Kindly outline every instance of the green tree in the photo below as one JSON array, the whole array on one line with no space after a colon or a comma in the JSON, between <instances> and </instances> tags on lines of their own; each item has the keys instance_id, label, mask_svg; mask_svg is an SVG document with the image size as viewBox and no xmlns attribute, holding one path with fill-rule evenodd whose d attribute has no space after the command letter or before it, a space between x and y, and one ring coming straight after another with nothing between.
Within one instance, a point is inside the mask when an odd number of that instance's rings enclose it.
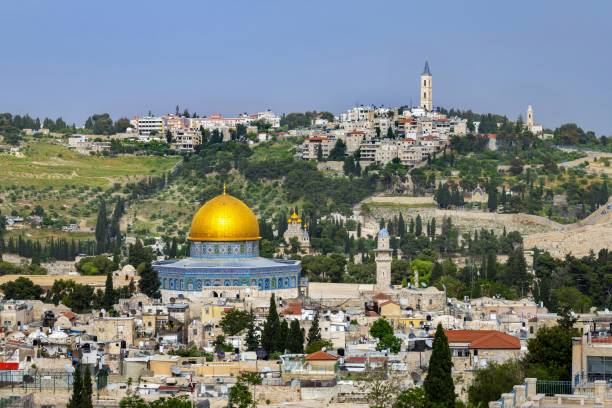
<instances>
[{"instance_id":1,"label":"green tree","mask_svg":"<svg viewBox=\"0 0 612 408\"><path fill-rule=\"evenodd\" d=\"M138 267L138 272L140 276L139 285L140 291L151 298L157 299L161 298L160 288L160 284L157 272L154 270L149 262L142 262Z\"/></svg>"},{"instance_id":2,"label":"green tree","mask_svg":"<svg viewBox=\"0 0 612 408\"><path fill-rule=\"evenodd\" d=\"M30 279L23 277L18 277L16 280L7 282L1 285L0 284L0 289L3 292L6 299L23 300L39 300L43 294L43 289L39 285L35 285Z\"/></svg>"},{"instance_id":3,"label":"green tree","mask_svg":"<svg viewBox=\"0 0 612 408\"><path fill-rule=\"evenodd\" d=\"M314 316L313 320L308 332L307 340L307 344L309 345L322 339L319 324L319 315L318 311L317 311Z\"/></svg>"},{"instance_id":4,"label":"green tree","mask_svg":"<svg viewBox=\"0 0 612 408\"><path fill-rule=\"evenodd\" d=\"M106 211L106 205L103 199L100 202L95 229L95 233L97 248L97 253L103 253L106 249L108 238L108 221Z\"/></svg>"},{"instance_id":5,"label":"green tree","mask_svg":"<svg viewBox=\"0 0 612 408\"><path fill-rule=\"evenodd\" d=\"M253 317L250 313L246 311L234 308L224 313L222 318L219 324L225 335L229 336L233 336L237 334L248 327Z\"/></svg>"},{"instance_id":6,"label":"green tree","mask_svg":"<svg viewBox=\"0 0 612 408\"><path fill-rule=\"evenodd\" d=\"M422 387L415 387L403 391L398 395L395 401L392 406L392 408L429 408L429 402Z\"/></svg>"},{"instance_id":7,"label":"green tree","mask_svg":"<svg viewBox=\"0 0 612 408\"><path fill-rule=\"evenodd\" d=\"M228 396L228 408L248 408L255 407L256 403L254 402L253 397L249 389L248 385L243 382L238 381L230 390Z\"/></svg>"},{"instance_id":8,"label":"green tree","mask_svg":"<svg viewBox=\"0 0 612 408\"><path fill-rule=\"evenodd\" d=\"M106 279L103 303L105 310L109 311L112 309L115 302L115 292L113 286L112 272L108 272Z\"/></svg>"},{"instance_id":9,"label":"green tree","mask_svg":"<svg viewBox=\"0 0 612 408\"><path fill-rule=\"evenodd\" d=\"M373 323L370 329L370 333L374 338L378 339L376 349L380 351L389 349L392 353L398 353L401 348L401 340L394 335L394 331L390 323L386 319L382 318Z\"/></svg>"},{"instance_id":10,"label":"green tree","mask_svg":"<svg viewBox=\"0 0 612 408\"><path fill-rule=\"evenodd\" d=\"M255 319L252 310L249 314L249 319L247 327L247 332L245 338L245 343L248 351L255 351L259 346L259 338L256 327L255 323Z\"/></svg>"},{"instance_id":11,"label":"green tree","mask_svg":"<svg viewBox=\"0 0 612 408\"><path fill-rule=\"evenodd\" d=\"M122 408L148 408L149 404L141 397L137 395L128 395L120 400L119 407Z\"/></svg>"},{"instance_id":12,"label":"green tree","mask_svg":"<svg viewBox=\"0 0 612 408\"><path fill-rule=\"evenodd\" d=\"M422 220L420 214L417 214L415 225L415 235L417 236L421 236L422 234Z\"/></svg>"},{"instance_id":13,"label":"green tree","mask_svg":"<svg viewBox=\"0 0 612 408\"><path fill-rule=\"evenodd\" d=\"M276 307L275 296L273 293L270 298L270 305L268 315L264 324L264 325L261 337L261 345L268 354L269 357L273 352L282 351L277 348L280 343L279 337L280 333L280 319Z\"/></svg>"},{"instance_id":14,"label":"green tree","mask_svg":"<svg viewBox=\"0 0 612 408\"><path fill-rule=\"evenodd\" d=\"M336 143L330 152L328 158L328 160L335 161L343 161L346 155L346 145L342 139L338 139Z\"/></svg>"},{"instance_id":15,"label":"green tree","mask_svg":"<svg viewBox=\"0 0 612 408\"><path fill-rule=\"evenodd\" d=\"M428 370L424 383L424 388L428 401L436 406L447 408L455 408L455 396L454 385L451 371L453 366L451 358L451 354L447 338L444 332L442 325L438 324L433 344L433 350L430 358Z\"/></svg>"},{"instance_id":16,"label":"green tree","mask_svg":"<svg viewBox=\"0 0 612 408\"><path fill-rule=\"evenodd\" d=\"M558 326L541 328L535 337L527 341L528 352L525 358L526 370L529 377L533 376L543 380L558 380L567 381L571 379L572 352L572 338L580 335L577 329Z\"/></svg>"},{"instance_id":17,"label":"green tree","mask_svg":"<svg viewBox=\"0 0 612 408\"><path fill-rule=\"evenodd\" d=\"M67 404L67 408L83 408L83 379L81 366L77 365L73 374L73 384L72 393Z\"/></svg>"},{"instance_id":18,"label":"green tree","mask_svg":"<svg viewBox=\"0 0 612 408\"><path fill-rule=\"evenodd\" d=\"M80 408L93 408L92 396L93 396L91 373L89 365L85 365L85 369L83 371L83 377L81 397L81 403Z\"/></svg>"},{"instance_id":19,"label":"green tree","mask_svg":"<svg viewBox=\"0 0 612 408\"><path fill-rule=\"evenodd\" d=\"M479 407L487 407L489 401L495 401L499 399L502 393L510 392L514 386L523 382L524 378L524 372L521 363L517 361L509 361L502 364L497 364L494 362L489 363L486 368L477 369L474 381L468 390L468 397L470 406Z\"/></svg>"},{"instance_id":20,"label":"green tree","mask_svg":"<svg viewBox=\"0 0 612 408\"><path fill-rule=\"evenodd\" d=\"M288 337L287 342L287 348L290 353L299 354L304 353L304 333L300 326L298 319L293 319L290 324Z\"/></svg>"}]
</instances>

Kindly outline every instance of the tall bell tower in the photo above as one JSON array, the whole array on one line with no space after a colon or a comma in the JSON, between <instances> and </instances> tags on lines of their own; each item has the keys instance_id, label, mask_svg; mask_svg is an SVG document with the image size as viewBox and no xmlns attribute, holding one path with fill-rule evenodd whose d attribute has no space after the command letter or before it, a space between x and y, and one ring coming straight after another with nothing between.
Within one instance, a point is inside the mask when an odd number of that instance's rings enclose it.
<instances>
[{"instance_id":1,"label":"tall bell tower","mask_svg":"<svg viewBox=\"0 0 612 408\"><path fill-rule=\"evenodd\" d=\"M432 77L429 66L427 60L425 63L424 69L420 77L420 107L430 112L431 112L433 107L432 100Z\"/></svg>"},{"instance_id":2,"label":"tall bell tower","mask_svg":"<svg viewBox=\"0 0 612 408\"><path fill-rule=\"evenodd\" d=\"M390 246L390 235L385 227L378 232L378 246L376 250L375 260L376 264L376 290L379 291L384 292L389 290L391 285L391 272L392 252Z\"/></svg>"}]
</instances>

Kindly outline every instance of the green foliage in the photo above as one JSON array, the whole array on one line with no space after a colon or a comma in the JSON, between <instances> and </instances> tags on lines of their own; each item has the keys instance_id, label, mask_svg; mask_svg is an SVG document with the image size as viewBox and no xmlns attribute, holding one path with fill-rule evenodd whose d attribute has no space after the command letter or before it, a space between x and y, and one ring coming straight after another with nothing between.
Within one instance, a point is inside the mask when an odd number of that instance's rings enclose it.
<instances>
[{"instance_id":1,"label":"green foliage","mask_svg":"<svg viewBox=\"0 0 612 408\"><path fill-rule=\"evenodd\" d=\"M522 383L524 379L524 373L522 364L517 361L509 361L502 364L497 364L494 362L489 363L486 368L477 369L474 381L468 390L468 397L470 405L476 407L487 407L489 402L498 400L502 393L506 393L511 391L514 385Z\"/></svg>"},{"instance_id":2,"label":"green foliage","mask_svg":"<svg viewBox=\"0 0 612 408\"><path fill-rule=\"evenodd\" d=\"M289 353L300 354L304 353L304 333L297 319L293 319L290 324L287 339L287 349Z\"/></svg>"},{"instance_id":3,"label":"green foliage","mask_svg":"<svg viewBox=\"0 0 612 408\"><path fill-rule=\"evenodd\" d=\"M268 315L264 324L264 325L261 337L261 345L268 354L268 356L275 352L285 352L281 347L285 343L285 339L281 339L281 324L276 307L275 295L273 293L270 298L270 305Z\"/></svg>"},{"instance_id":4,"label":"green foliage","mask_svg":"<svg viewBox=\"0 0 612 408\"><path fill-rule=\"evenodd\" d=\"M402 391L397 397L395 401L392 406L392 408L429 408L429 402L427 399L424 389L420 387L415 387Z\"/></svg>"},{"instance_id":5,"label":"green foliage","mask_svg":"<svg viewBox=\"0 0 612 408\"><path fill-rule=\"evenodd\" d=\"M139 288L141 292L148 296L152 298L157 299L161 298L161 294L159 290L160 286L160 283L157 272L154 270L149 262L144 262L139 265L137 269L140 276L139 284Z\"/></svg>"},{"instance_id":6,"label":"green foliage","mask_svg":"<svg viewBox=\"0 0 612 408\"><path fill-rule=\"evenodd\" d=\"M545 380L558 380L567 381L571 380L572 348L572 337L580 336L578 330L557 325L553 327L545 327L540 329L534 338L528 340L528 353L525 358L526 368L526 374L530 377L535 375L538 379Z\"/></svg>"},{"instance_id":7,"label":"green foliage","mask_svg":"<svg viewBox=\"0 0 612 408\"><path fill-rule=\"evenodd\" d=\"M110 259L106 256L102 255L96 255L98 256L86 257L82 258L77 262L75 266L77 270L84 275L105 275L112 272L116 269L117 265Z\"/></svg>"},{"instance_id":8,"label":"green foliage","mask_svg":"<svg viewBox=\"0 0 612 408\"><path fill-rule=\"evenodd\" d=\"M376 348L378 351L385 350L389 350L393 353L398 353L401 348L401 340L394 335L394 331L390 323L386 319L382 318L373 323L370 329L370 333L374 338L379 339Z\"/></svg>"},{"instance_id":9,"label":"green foliage","mask_svg":"<svg viewBox=\"0 0 612 408\"><path fill-rule=\"evenodd\" d=\"M329 349L333 347L333 343L331 341L327 340L320 339L312 342L307 345L304 351L306 354L310 354L321 350L325 348L325 349Z\"/></svg>"},{"instance_id":10,"label":"green foliage","mask_svg":"<svg viewBox=\"0 0 612 408\"><path fill-rule=\"evenodd\" d=\"M93 394L92 382L91 373L89 365L85 365L85 369L83 371L83 378L81 396L81 404L78 408L93 408L93 404L92 400Z\"/></svg>"},{"instance_id":11,"label":"green foliage","mask_svg":"<svg viewBox=\"0 0 612 408\"><path fill-rule=\"evenodd\" d=\"M309 329L307 339L307 343L309 346L314 343L319 341L322 339L320 331L319 322L319 315L318 311L317 311L314 316L312 323Z\"/></svg>"},{"instance_id":12,"label":"green foliage","mask_svg":"<svg viewBox=\"0 0 612 408\"><path fill-rule=\"evenodd\" d=\"M79 408L83 407L85 403L84 399L83 380L82 369L80 364L77 365L73 374L73 385L72 392L67 404L67 408Z\"/></svg>"},{"instance_id":13,"label":"green foliage","mask_svg":"<svg viewBox=\"0 0 612 408\"><path fill-rule=\"evenodd\" d=\"M202 350L200 350L194 345L187 348L169 350L168 354L172 355L176 355L180 357L205 357L207 361L213 361L213 356L212 354Z\"/></svg>"},{"instance_id":14,"label":"green foliage","mask_svg":"<svg viewBox=\"0 0 612 408\"><path fill-rule=\"evenodd\" d=\"M242 382L237 382L230 390L228 396L228 408L246 408L255 407L256 403L254 402L253 397L249 389L248 385Z\"/></svg>"},{"instance_id":15,"label":"green foliage","mask_svg":"<svg viewBox=\"0 0 612 408\"><path fill-rule=\"evenodd\" d=\"M317 255L307 255L302 258L302 272L306 275L313 281L342 282L346 260L344 256L339 254L333 254L329 256Z\"/></svg>"},{"instance_id":16,"label":"green foliage","mask_svg":"<svg viewBox=\"0 0 612 408\"><path fill-rule=\"evenodd\" d=\"M242 310L236 309L234 308L224 313L222 318L219 324L225 335L230 336L236 335L248 327L253 317L249 312Z\"/></svg>"},{"instance_id":17,"label":"green foliage","mask_svg":"<svg viewBox=\"0 0 612 408\"><path fill-rule=\"evenodd\" d=\"M39 286L34 284L30 279L24 277L20 277L15 280L4 283L0 287L6 299L25 300L36 300L40 299L43 293L43 289Z\"/></svg>"},{"instance_id":18,"label":"green foliage","mask_svg":"<svg viewBox=\"0 0 612 408\"><path fill-rule=\"evenodd\" d=\"M448 408L453 408L456 400L452 375L452 363L450 350L447 338L441 324L438 324L433 344L433 350L430 359L427 374L424 383L424 387L427 398L429 402L438 406Z\"/></svg>"}]
</instances>

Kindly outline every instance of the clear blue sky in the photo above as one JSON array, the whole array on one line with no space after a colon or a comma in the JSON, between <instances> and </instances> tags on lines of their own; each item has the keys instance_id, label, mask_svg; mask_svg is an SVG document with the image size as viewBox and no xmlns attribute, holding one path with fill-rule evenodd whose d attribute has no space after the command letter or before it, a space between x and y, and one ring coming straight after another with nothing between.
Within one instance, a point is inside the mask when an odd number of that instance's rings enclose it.
<instances>
[{"instance_id":1,"label":"clear blue sky","mask_svg":"<svg viewBox=\"0 0 612 408\"><path fill-rule=\"evenodd\" d=\"M278 113L309 110L327 110L338 113L356 103L392 106L418 101L418 78L425 60L429 60L434 80L434 105L503 113L514 119L532 103L537 121L549 127L571 121L600 133L612 135L612 1L518 1L504 2L478 1L242 1L76 1L22 0L3 2L0 18L1 57L0 62L0 111L55 117L62 115L69 122L83 123L88 114L108 111L114 118L139 114L172 112L177 104L202 114L250 112L269 108Z\"/></svg>"}]
</instances>

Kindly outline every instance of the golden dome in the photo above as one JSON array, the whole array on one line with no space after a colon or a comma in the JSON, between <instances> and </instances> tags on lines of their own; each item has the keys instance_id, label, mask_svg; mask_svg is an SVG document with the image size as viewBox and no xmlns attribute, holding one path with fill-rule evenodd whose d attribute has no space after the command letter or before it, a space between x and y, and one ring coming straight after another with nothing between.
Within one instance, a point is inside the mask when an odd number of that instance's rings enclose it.
<instances>
[{"instance_id":1,"label":"golden dome","mask_svg":"<svg viewBox=\"0 0 612 408\"><path fill-rule=\"evenodd\" d=\"M294 222L301 223L302 221L300 217L294 211L290 217L288 219L288 223L290 223Z\"/></svg>"},{"instance_id":2,"label":"golden dome","mask_svg":"<svg viewBox=\"0 0 612 408\"><path fill-rule=\"evenodd\" d=\"M240 200L224 192L207 202L197 211L192 220L189 237L188 240L199 241L235 241L260 240L259 227L257 219L249 207Z\"/></svg>"}]
</instances>

